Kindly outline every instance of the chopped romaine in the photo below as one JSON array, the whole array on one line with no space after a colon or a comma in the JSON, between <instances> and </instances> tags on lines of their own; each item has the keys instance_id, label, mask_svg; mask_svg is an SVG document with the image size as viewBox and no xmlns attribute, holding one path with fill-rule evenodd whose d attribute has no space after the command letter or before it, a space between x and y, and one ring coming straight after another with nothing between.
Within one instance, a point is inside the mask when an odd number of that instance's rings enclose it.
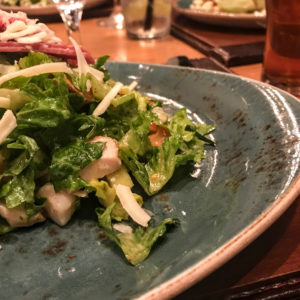
<instances>
[{"instance_id":1,"label":"chopped romaine","mask_svg":"<svg viewBox=\"0 0 300 300\"><path fill-rule=\"evenodd\" d=\"M159 224L155 227L150 226L146 227L138 226L133 232L125 233L116 233L113 227L111 216L112 211L115 205L116 204L111 204L102 214L101 210L97 209L96 212L98 216L98 221L99 225L107 235L111 239L121 248L126 258L131 264L136 265L140 263L146 259L150 252L153 245L157 240L160 237L165 234L168 225L174 224L178 221L174 218L166 218Z\"/></svg>"},{"instance_id":2,"label":"chopped romaine","mask_svg":"<svg viewBox=\"0 0 300 300\"><path fill-rule=\"evenodd\" d=\"M184 108L177 111L172 117L164 111L162 101L150 99L135 90L137 82L125 84L112 80L104 66L107 57L99 58L95 66L88 65L79 46L75 43L79 69L71 69L68 64L41 53L29 53L14 64L11 70L7 67L8 61L2 59L7 73L0 77L0 126L2 130L0 136L0 234L7 233L16 227L29 226L48 218L62 226L69 221L79 202L76 197L98 198L100 206L97 210L99 225L114 242L120 247L131 264L136 265L146 258L156 240L166 232L167 225L176 223L176 218L166 218L153 228L152 216L159 216L159 212L152 213L143 208L143 197L132 192L135 187L130 176L132 175L148 195L154 195L162 189L172 177L177 167L188 162L195 163L204 158L204 145L214 146L214 142L206 137L214 129L213 125L199 124L190 120ZM80 205L85 205L86 199Z\"/></svg>"}]
</instances>

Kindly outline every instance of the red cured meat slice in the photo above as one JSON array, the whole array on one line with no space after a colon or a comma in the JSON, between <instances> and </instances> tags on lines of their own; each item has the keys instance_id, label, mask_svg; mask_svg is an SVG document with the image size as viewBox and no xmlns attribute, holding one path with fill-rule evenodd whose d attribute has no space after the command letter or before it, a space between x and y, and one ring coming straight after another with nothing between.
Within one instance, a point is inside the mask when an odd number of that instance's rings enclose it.
<instances>
[{"instance_id":1,"label":"red cured meat slice","mask_svg":"<svg viewBox=\"0 0 300 300\"><path fill-rule=\"evenodd\" d=\"M74 47L70 45L53 44L45 43L34 43L30 44L14 42L0 42L0 53L7 52L13 52L26 53L30 51L38 51L47 54L64 58L73 60L76 59L76 53ZM92 64L96 63L94 59L86 50L82 49L82 51L86 59L87 63Z\"/></svg>"}]
</instances>

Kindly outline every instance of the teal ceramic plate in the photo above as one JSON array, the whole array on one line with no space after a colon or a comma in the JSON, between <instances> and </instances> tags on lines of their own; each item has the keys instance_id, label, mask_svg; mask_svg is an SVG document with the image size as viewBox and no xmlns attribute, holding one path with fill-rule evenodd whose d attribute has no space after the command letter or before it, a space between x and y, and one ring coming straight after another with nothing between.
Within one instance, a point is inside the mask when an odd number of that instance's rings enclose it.
<instances>
[{"instance_id":1,"label":"teal ceramic plate","mask_svg":"<svg viewBox=\"0 0 300 300\"><path fill-rule=\"evenodd\" d=\"M179 0L173 3L173 9L177 12L187 17L196 21L213 25L217 25L229 27L248 28L260 28L265 26L265 14L245 13L233 14L235 13L217 12L207 12L198 10L194 10L190 9L190 5L192 4L193 0Z\"/></svg>"},{"instance_id":2,"label":"teal ceramic plate","mask_svg":"<svg viewBox=\"0 0 300 300\"><path fill-rule=\"evenodd\" d=\"M19 230L0 237L0 299L133 299L164 299L172 297L203 278L230 259L259 235L286 210L299 193L300 185L299 169L300 151L300 131L299 127L300 103L293 97L269 86L230 75L220 73L183 68L125 63L108 63L112 77L125 83L137 80L141 91L152 97L162 99L169 110L179 109L182 105L188 106L190 117L210 123L215 123L217 128L212 137L216 142L216 149L207 149L207 158L202 162L200 174L189 175L193 170L189 168L178 169L174 177L160 194L146 200L146 207L157 213L156 218L161 219L167 216L177 216L181 224L171 230L165 238L161 239L147 260L135 268L128 264L117 247L99 232L93 210L96 204L88 202L66 227L61 228L49 222L31 228Z\"/></svg>"}]
</instances>

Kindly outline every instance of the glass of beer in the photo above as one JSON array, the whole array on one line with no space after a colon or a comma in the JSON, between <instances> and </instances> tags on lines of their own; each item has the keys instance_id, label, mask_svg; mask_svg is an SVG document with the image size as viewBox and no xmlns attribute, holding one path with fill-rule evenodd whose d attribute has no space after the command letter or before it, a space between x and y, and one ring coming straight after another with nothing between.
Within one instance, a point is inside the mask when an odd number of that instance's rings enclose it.
<instances>
[{"instance_id":1,"label":"glass of beer","mask_svg":"<svg viewBox=\"0 0 300 300\"><path fill-rule=\"evenodd\" d=\"M264 57L262 80L287 91L299 97L300 95L300 0L266 0L267 18L267 24L266 43Z\"/></svg>"}]
</instances>

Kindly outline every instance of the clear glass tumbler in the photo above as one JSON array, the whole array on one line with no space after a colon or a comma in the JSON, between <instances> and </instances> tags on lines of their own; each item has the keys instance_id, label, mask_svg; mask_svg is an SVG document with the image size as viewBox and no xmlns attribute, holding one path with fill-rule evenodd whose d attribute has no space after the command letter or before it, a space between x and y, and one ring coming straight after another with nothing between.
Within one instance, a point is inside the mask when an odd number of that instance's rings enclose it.
<instances>
[{"instance_id":1,"label":"clear glass tumbler","mask_svg":"<svg viewBox=\"0 0 300 300\"><path fill-rule=\"evenodd\" d=\"M128 37L134 39L150 39L161 38L169 34L171 21L171 8L172 0L121 0L122 8L125 20L125 26Z\"/></svg>"},{"instance_id":2,"label":"clear glass tumbler","mask_svg":"<svg viewBox=\"0 0 300 300\"><path fill-rule=\"evenodd\" d=\"M264 57L262 80L285 90L297 96L300 96L300 0L266 0L267 18L267 24L266 43Z\"/></svg>"},{"instance_id":3,"label":"clear glass tumbler","mask_svg":"<svg viewBox=\"0 0 300 300\"><path fill-rule=\"evenodd\" d=\"M109 17L101 18L99 22L98 21L98 26L103 27L117 29L123 29L124 25L124 16L123 16L121 7L120 0L113 0L113 8L112 12Z\"/></svg>"}]
</instances>

